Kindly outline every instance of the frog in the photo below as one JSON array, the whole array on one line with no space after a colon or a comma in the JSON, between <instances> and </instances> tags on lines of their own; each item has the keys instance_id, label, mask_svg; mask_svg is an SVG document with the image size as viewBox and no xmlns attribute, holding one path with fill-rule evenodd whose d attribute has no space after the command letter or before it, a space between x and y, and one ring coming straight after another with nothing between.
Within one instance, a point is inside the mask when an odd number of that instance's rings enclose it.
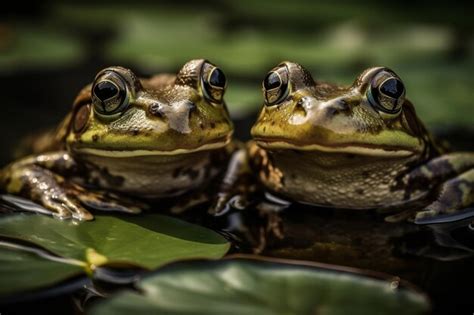
<instances>
[{"instance_id":1,"label":"frog","mask_svg":"<svg viewBox=\"0 0 474 315\"><path fill-rule=\"evenodd\" d=\"M269 71L262 83L264 103L251 130L252 139L248 144L248 156L256 177L269 196L283 202L292 202L333 209L344 209L350 211L374 210L376 214L382 213L386 222L413 222L419 224L439 222L473 216L474 190L474 152L450 152L448 148L431 134L417 115L413 103L408 99L405 85L400 77L388 67L371 67L362 72L350 86L334 84L314 79L310 72L298 63L284 61Z\"/></svg>"},{"instance_id":2,"label":"frog","mask_svg":"<svg viewBox=\"0 0 474 315\"><path fill-rule=\"evenodd\" d=\"M190 205L213 199L204 190L221 177L233 179L231 175L224 176L235 148L232 141L233 127L224 98L227 82L224 72L210 61L203 59L195 59L184 64L177 74L163 73L140 79L132 70L119 66L108 67L98 72L92 82L81 90L74 101L72 108L56 129L38 137L32 144L31 154L13 162L0 171L0 189L12 196L19 196L40 205L43 212L60 219L72 219L86 221L95 219L90 210L119 211L132 214L141 212L152 201L175 199Z\"/></svg>"}]
</instances>

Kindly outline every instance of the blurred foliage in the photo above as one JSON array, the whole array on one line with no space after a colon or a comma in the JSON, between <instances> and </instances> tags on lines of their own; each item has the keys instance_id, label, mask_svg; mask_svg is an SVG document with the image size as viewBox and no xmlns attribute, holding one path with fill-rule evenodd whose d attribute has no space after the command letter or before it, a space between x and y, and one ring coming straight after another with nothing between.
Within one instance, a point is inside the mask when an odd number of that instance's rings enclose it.
<instances>
[{"instance_id":1,"label":"blurred foliage","mask_svg":"<svg viewBox=\"0 0 474 315\"><path fill-rule=\"evenodd\" d=\"M43 64L48 60L80 62L79 55L98 53L102 63L132 66L137 73L146 75L162 71L174 72L189 59L206 58L222 67L229 77L229 86L226 98L232 113L236 117L255 111L261 106L262 99L260 88L262 79L268 70L284 59L294 61L306 66L317 79L349 85L365 68L376 65L384 65L393 69L405 80L409 97L415 104L423 120L429 124L471 126L474 110L471 101L474 95L471 72L474 68L474 39L472 33L474 21L465 14L468 7L450 3L430 4L414 1L383 2L369 1L316 2L308 0L300 1L242 1L181 2L139 3L109 1L97 3L51 2L41 23L50 27L47 32L37 28L14 28L16 36L12 44L0 54L0 65L4 70L28 61ZM31 46L37 47L38 54L31 54ZM80 38L84 44L81 48L76 43Z\"/></svg>"},{"instance_id":2,"label":"blurred foliage","mask_svg":"<svg viewBox=\"0 0 474 315\"><path fill-rule=\"evenodd\" d=\"M9 27L0 25L0 67L3 73L9 73L29 67L34 67L38 68L55 66L67 64L74 60L77 61L84 55L83 47L78 39L69 37L53 28L22 23L18 24L15 23Z\"/></svg>"}]
</instances>

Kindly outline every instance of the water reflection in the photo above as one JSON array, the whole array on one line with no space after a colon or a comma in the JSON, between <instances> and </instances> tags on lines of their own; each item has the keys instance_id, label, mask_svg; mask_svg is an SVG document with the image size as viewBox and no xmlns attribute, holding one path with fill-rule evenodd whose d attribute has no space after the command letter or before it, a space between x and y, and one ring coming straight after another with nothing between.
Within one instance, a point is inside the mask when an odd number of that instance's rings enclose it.
<instances>
[{"instance_id":1,"label":"water reflection","mask_svg":"<svg viewBox=\"0 0 474 315\"><path fill-rule=\"evenodd\" d=\"M471 257L474 253L474 234L472 218L446 223L418 225L409 222L393 223L386 223L381 216L373 212L319 208L297 204L285 205L266 200L253 205L251 209L241 210L233 209L218 217L210 219L199 209L185 215L185 219L206 225L220 231L228 237L234 245L233 252L253 253L275 257L307 260L374 270L394 274L406 279L419 283L431 265L438 261L449 262Z\"/></svg>"}]
</instances>

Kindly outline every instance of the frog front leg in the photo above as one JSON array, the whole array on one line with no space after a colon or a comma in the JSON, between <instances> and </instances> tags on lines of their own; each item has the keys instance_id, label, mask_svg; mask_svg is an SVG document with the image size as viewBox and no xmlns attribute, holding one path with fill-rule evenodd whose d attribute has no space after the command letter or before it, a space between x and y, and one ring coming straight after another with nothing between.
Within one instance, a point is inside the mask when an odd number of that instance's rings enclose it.
<instances>
[{"instance_id":1,"label":"frog front leg","mask_svg":"<svg viewBox=\"0 0 474 315\"><path fill-rule=\"evenodd\" d=\"M42 154L43 155L27 157L11 164L0 173L0 189L8 193L24 197L37 203L49 210L53 216L63 219L73 218L79 220L93 220L92 214L82 206L83 204L92 208L103 210L111 210L135 213L140 211L137 207L133 207L130 202L125 206L116 198L107 197L103 193L88 191L78 185L71 182L70 178L77 176L85 176L88 172L83 168L79 167L72 157L65 151Z\"/></svg>"},{"instance_id":2,"label":"frog front leg","mask_svg":"<svg viewBox=\"0 0 474 315\"><path fill-rule=\"evenodd\" d=\"M230 205L240 209L245 207L247 203L246 199L248 194L252 189L251 181L248 180L249 172L247 151L243 148L239 148L230 154L226 169L221 178L216 184L215 189L209 189L205 191L198 191L181 198L172 206L170 211L176 214L181 213L193 207L208 202L212 202L207 212L212 215L218 215L226 212ZM208 190L212 191L211 195Z\"/></svg>"},{"instance_id":3,"label":"frog front leg","mask_svg":"<svg viewBox=\"0 0 474 315\"><path fill-rule=\"evenodd\" d=\"M433 201L416 214L415 218L415 222L419 223L438 216L455 214L460 211L468 207L474 203L474 153L453 153L440 156L419 167L410 173L408 177L408 184L409 189L425 186L430 190Z\"/></svg>"},{"instance_id":4,"label":"frog front leg","mask_svg":"<svg viewBox=\"0 0 474 315\"><path fill-rule=\"evenodd\" d=\"M0 175L0 188L8 193L21 196L31 200L39 204L49 210L53 216L63 219L74 218L80 220L93 220L92 214L84 208L76 198L68 193L67 184L65 178L58 173L63 173L74 172L77 165L69 155L65 152L55 152L36 156L27 157L11 164L3 170Z\"/></svg>"},{"instance_id":5,"label":"frog front leg","mask_svg":"<svg viewBox=\"0 0 474 315\"><path fill-rule=\"evenodd\" d=\"M213 199L213 203L208 212L214 215L218 215L227 211L231 205L239 209L244 209L249 203L248 197L255 189L252 175L249 164L249 158L247 150L242 147L233 152L230 157L228 165L223 177L219 185L217 194Z\"/></svg>"}]
</instances>

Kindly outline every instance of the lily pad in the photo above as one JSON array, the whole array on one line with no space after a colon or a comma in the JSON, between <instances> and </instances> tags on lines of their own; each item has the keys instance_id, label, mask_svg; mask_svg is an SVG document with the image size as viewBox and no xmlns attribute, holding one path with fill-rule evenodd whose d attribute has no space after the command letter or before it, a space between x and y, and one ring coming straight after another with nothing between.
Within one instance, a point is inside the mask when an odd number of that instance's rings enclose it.
<instances>
[{"instance_id":1,"label":"lily pad","mask_svg":"<svg viewBox=\"0 0 474 315\"><path fill-rule=\"evenodd\" d=\"M52 283L68 277L71 273L84 272L90 275L98 267L102 265L120 264L132 265L148 269L153 269L176 260L195 258L221 258L227 251L230 245L223 237L208 229L165 216L156 214L120 218L114 216L96 215L94 221L81 223L57 220L43 215L32 215L18 214L0 218L0 237L8 238L8 242L0 242L0 279L21 279L27 270L32 283L28 288L38 287L46 283ZM0 281L0 294L15 292L8 281ZM40 250L35 250L33 246L39 246ZM16 241L19 245L11 246ZM24 244L32 244L31 248ZM38 257L31 256L36 253ZM53 272L56 267L58 272Z\"/></svg>"},{"instance_id":2,"label":"lily pad","mask_svg":"<svg viewBox=\"0 0 474 315\"><path fill-rule=\"evenodd\" d=\"M0 296L9 295L18 292L28 291L45 287L48 287L79 275L83 274L83 270L80 266L44 259L33 253L25 251L17 251L4 248L0 248Z\"/></svg>"},{"instance_id":3,"label":"lily pad","mask_svg":"<svg viewBox=\"0 0 474 315\"><path fill-rule=\"evenodd\" d=\"M145 278L137 284L139 291L124 291L107 300L92 307L90 314L94 315L123 314L184 314L188 315L239 314L286 314L401 314L422 314L429 310L429 304L425 296L409 286L400 285L399 280L389 279L384 280L345 270L339 270L321 266L311 266L280 262L245 259L230 259L211 262L207 261L181 262L165 267L153 275Z\"/></svg>"}]
</instances>

